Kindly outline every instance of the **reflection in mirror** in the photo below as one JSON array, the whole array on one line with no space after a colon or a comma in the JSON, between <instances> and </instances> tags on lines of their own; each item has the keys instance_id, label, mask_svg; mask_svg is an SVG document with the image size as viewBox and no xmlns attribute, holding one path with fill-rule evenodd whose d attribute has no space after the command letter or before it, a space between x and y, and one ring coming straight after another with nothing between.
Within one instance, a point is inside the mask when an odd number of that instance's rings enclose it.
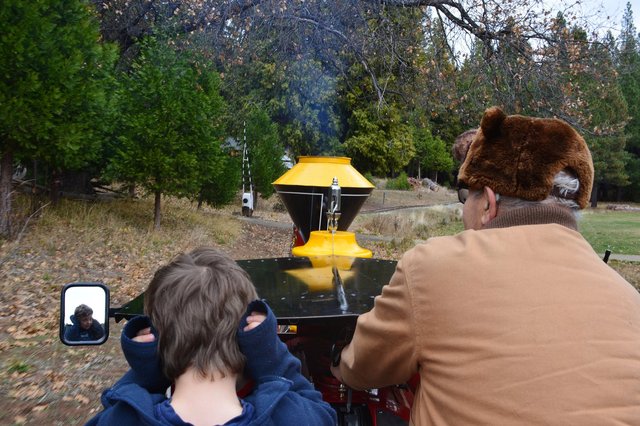
<instances>
[{"instance_id":1,"label":"reflection in mirror","mask_svg":"<svg viewBox=\"0 0 640 426\"><path fill-rule=\"evenodd\" d=\"M105 342L108 336L108 319L109 297L108 289L104 284L96 283L72 283L65 286L62 292L60 324L60 337L63 343L70 345L86 345L101 344Z\"/></svg>"}]
</instances>

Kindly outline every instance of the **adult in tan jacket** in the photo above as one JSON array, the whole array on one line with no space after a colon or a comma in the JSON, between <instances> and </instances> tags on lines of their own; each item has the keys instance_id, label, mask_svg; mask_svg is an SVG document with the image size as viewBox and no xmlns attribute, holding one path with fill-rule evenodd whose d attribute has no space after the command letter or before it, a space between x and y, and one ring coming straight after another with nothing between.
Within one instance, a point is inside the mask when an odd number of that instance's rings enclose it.
<instances>
[{"instance_id":1,"label":"adult in tan jacket","mask_svg":"<svg viewBox=\"0 0 640 426\"><path fill-rule=\"evenodd\" d=\"M605 264L578 232L573 210L587 206L593 179L593 164L586 144L574 129L560 120L505 115L499 108L487 109L458 176L460 182L469 188L460 191L466 231L454 236L433 238L407 252L400 260L395 273L370 312L359 317L352 343L343 350L339 366L332 368L335 376L354 389L375 388L405 382L418 372L421 377L410 416L413 425L640 425L640 295L631 285Z\"/></svg>"}]
</instances>

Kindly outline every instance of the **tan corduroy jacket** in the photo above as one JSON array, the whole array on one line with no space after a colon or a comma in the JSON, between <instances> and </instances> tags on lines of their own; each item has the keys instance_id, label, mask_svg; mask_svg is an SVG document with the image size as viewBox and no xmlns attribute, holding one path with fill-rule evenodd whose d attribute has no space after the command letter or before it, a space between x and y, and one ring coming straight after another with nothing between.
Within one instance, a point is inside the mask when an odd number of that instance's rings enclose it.
<instances>
[{"instance_id":1,"label":"tan corduroy jacket","mask_svg":"<svg viewBox=\"0 0 640 426\"><path fill-rule=\"evenodd\" d=\"M340 371L346 384L357 389L374 388L405 382L418 371L421 380L412 409L412 425L640 425L640 293L602 261L578 232L556 223L570 223L562 208L545 212L560 218L552 224L526 225L464 232L452 237L433 238L407 252L398 264L396 272L369 313L360 316L352 342L343 352ZM518 223L533 221L517 219Z\"/></svg>"}]
</instances>

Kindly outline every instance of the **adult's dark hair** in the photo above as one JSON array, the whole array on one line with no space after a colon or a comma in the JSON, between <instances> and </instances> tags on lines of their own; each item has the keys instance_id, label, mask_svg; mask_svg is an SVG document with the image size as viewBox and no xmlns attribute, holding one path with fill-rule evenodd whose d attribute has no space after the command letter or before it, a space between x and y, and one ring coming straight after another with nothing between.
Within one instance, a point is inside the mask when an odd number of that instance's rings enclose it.
<instances>
[{"instance_id":1,"label":"adult's dark hair","mask_svg":"<svg viewBox=\"0 0 640 426\"><path fill-rule=\"evenodd\" d=\"M93 314L93 312L92 308L87 305L83 304L80 304L75 308L74 315L76 319L79 319Z\"/></svg>"},{"instance_id":2,"label":"adult's dark hair","mask_svg":"<svg viewBox=\"0 0 640 426\"><path fill-rule=\"evenodd\" d=\"M245 360L235 339L239 322L249 303L257 298L257 293L246 272L227 256L216 249L204 247L177 256L169 264L162 267L156 272L145 293L144 299L145 311L158 331L158 345L165 375L173 382L192 365L202 377L212 379L215 371L238 374L243 370Z\"/></svg>"}]
</instances>

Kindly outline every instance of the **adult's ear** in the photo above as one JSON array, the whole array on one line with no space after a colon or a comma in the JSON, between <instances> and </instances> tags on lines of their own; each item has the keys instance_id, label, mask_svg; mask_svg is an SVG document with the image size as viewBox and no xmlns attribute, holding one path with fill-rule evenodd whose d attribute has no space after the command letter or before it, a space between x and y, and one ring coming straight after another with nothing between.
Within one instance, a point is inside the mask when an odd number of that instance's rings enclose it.
<instances>
[{"instance_id":1,"label":"adult's ear","mask_svg":"<svg viewBox=\"0 0 640 426\"><path fill-rule=\"evenodd\" d=\"M498 209L497 206L497 198L495 193L490 187L486 186L483 189L483 194L484 210L481 217L481 222L484 227L487 224L496 217Z\"/></svg>"}]
</instances>

